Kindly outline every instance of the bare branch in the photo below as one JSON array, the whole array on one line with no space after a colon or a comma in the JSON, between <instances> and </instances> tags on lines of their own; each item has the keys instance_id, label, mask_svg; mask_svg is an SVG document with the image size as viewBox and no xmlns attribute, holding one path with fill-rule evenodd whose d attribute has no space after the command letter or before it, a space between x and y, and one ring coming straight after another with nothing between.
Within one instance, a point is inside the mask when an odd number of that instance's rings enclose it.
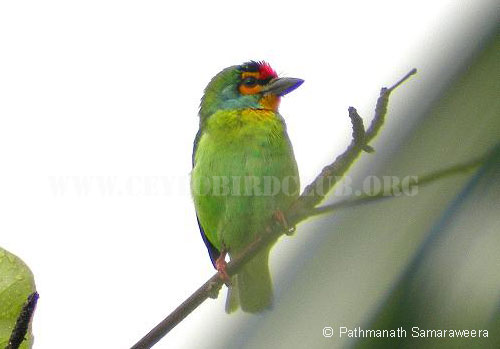
<instances>
[{"instance_id":1,"label":"bare branch","mask_svg":"<svg viewBox=\"0 0 500 349\"><path fill-rule=\"evenodd\" d=\"M337 182L348 170L363 150L371 153L374 150L368 144L378 133L384 122L390 95L394 90L410 77L416 73L416 69L413 69L390 88L382 88L376 104L375 115L368 130L365 133L362 121L355 108L349 106L349 114L353 127L353 138L351 143L345 151L335 159L333 163L325 167L312 183L307 186L296 204L291 209L298 211L290 214L301 216L301 210L308 209L314 207L320 203L328 192L334 187Z\"/></svg>"},{"instance_id":2,"label":"bare branch","mask_svg":"<svg viewBox=\"0 0 500 349\"><path fill-rule=\"evenodd\" d=\"M401 182L396 188L390 188L390 192L381 191L375 195L365 195L354 198L344 200L331 204L319 207L313 208L309 211L308 218L310 217L327 213L341 209L370 203L384 199L402 197L393 195L396 192L400 192L404 189L411 189L418 186L418 187L427 185L441 179L467 173L475 169L484 162L487 157L480 157L480 158L433 172L424 175L416 176L417 180L413 182L408 182L408 188L403 188L403 184Z\"/></svg>"}]
</instances>

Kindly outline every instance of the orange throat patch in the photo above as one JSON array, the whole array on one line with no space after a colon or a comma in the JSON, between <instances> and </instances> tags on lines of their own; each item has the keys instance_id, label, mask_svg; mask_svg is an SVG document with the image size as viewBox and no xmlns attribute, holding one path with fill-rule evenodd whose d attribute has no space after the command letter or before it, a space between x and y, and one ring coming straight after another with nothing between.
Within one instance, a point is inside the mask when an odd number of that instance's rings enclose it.
<instances>
[{"instance_id":1,"label":"orange throat patch","mask_svg":"<svg viewBox=\"0 0 500 349\"><path fill-rule=\"evenodd\" d=\"M276 95L272 94L265 94L259 101L260 105L265 109L274 110L272 111L277 111L280 101L280 97Z\"/></svg>"}]
</instances>

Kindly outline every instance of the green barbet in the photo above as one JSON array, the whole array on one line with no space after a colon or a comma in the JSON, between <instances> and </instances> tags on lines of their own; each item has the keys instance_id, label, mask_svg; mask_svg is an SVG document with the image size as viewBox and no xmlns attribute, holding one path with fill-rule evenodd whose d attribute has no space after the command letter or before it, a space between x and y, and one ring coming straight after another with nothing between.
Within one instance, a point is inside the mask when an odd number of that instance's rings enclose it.
<instances>
[{"instance_id":1,"label":"green barbet","mask_svg":"<svg viewBox=\"0 0 500 349\"><path fill-rule=\"evenodd\" d=\"M199 111L200 120L199 129L194 142L191 188L201 233L213 264L229 287L225 312L232 312L240 305L243 311L255 313L271 307L273 296L268 260L271 246L260 252L242 268L238 274L229 279L226 270L226 253L233 259L249 244L265 232L272 216L285 227L286 223L283 213L297 198L300 188L297 165L284 120L278 112L280 98L302 84L304 80L293 78L279 78L267 62L251 62L229 67L216 75L206 87Z\"/></svg>"}]
</instances>

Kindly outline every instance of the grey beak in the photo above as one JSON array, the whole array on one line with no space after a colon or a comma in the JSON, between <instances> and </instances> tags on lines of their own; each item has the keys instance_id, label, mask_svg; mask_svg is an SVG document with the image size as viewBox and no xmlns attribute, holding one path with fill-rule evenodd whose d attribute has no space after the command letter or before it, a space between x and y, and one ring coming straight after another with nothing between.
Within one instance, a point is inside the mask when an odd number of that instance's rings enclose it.
<instances>
[{"instance_id":1,"label":"grey beak","mask_svg":"<svg viewBox=\"0 0 500 349\"><path fill-rule=\"evenodd\" d=\"M277 78L270 81L262 90L262 92L267 93L272 93L279 96L283 96L292 91L301 85L304 81L304 80L296 78L282 77L284 78Z\"/></svg>"}]
</instances>

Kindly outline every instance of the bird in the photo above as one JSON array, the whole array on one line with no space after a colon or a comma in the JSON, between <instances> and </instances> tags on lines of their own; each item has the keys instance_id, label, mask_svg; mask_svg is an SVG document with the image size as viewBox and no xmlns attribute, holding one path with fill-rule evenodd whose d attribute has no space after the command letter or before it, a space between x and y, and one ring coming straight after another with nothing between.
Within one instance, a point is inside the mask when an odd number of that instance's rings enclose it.
<instances>
[{"instance_id":1,"label":"bird","mask_svg":"<svg viewBox=\"0 0 500 349\"><path fill-rule=\"evenodd\" d=\"M257 313L272 308L273 292L271 277L268 263L271 246L267 247L246 263L236 275L229 277L226 270L226 256L232 259L240 254L242 250L267 230L272 219L286 227L287 223L284 213L299 196L300 182L298 170L291 142L288 136L285 121L278 111L281 98L301 85L305 81L297 78L280 77L266 61L250 61L225 68L213 77L205 89L199 108L199 129L195 137L192 157L191 188L199 229L213 265L228 287L225 311L230 314L240 307L244 312Z\"/></svg>"}]
</instances>

